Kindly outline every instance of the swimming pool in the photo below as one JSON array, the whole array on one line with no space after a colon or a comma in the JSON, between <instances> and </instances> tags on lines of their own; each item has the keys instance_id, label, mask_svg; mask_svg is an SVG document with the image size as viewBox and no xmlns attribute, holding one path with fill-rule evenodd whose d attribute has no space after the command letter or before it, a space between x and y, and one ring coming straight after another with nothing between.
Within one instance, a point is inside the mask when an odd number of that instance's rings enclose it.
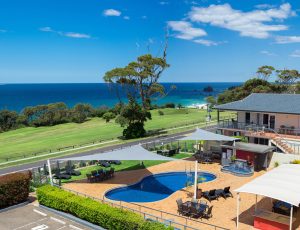
<instances>
[{"instance_id":1,"label":"swimming pool","mask_svg":"<svg viewBox=\"0 0 300 230\"><path fill-rule=\"evenodd\" d=\"M171 195L173 193L189 185L194 185L194 172L189 173L183 172L170 172L168 173L164 173L156 174L145 177L139 182L135 184L114 189L108 191L105 195L108 199L114 200L130 202L152 202L164 199ZM213 174L205 172L198 172L198 183L202 183L214 180L217 177Z\"/></svg>"},{"instance_id":2,"label":"swimming pool","mask_svg":"<svg viewBox=\"0 0 300 230\"><path fill-rule=\"evenodd\" d=\"M223 172L231 173L232 174L236 176L252 176L254 173L253 167L248 165L247 165L246 161L240 160L234 160L236 161L227 166L223 166L221 170Z\"/></svg>"}]
</instances>

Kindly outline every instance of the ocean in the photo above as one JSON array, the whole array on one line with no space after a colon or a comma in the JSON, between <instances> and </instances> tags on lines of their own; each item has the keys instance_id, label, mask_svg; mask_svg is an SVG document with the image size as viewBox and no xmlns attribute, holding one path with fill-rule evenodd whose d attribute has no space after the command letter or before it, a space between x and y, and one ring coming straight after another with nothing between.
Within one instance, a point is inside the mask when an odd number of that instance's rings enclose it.
<instances>
[{"instance_id":1,"label":"ocean","mask_svg":"<svg viewBox=\"0 0 300 230\"><path fill-rule=\"evenodd\" d=\"M0 109L5 109L14 110L20 112L24 107L59 102L64 102L70 107L71 107L78 103L88 103L95 107L102 106L107 106L112 107L119 101L114 91L111 90L106 83L74 83L62 84L56 83L58 84L4 84L0 85ZM210 95L215 96L227 89L228 87L240 85L242 83L232 82L221 83L223 82L205 83L161 83L165 86L167 94L165 97L153 101L153 104L161 105L167 103L171 103L180 104L184 106L191 106L205 103L205 98ZM209 93L204 92L203 89L208 86L213 87L213 92ZM169 90L173 84L177 88L174 90ZM125 99L125 94L121 96Z\"/></svg>"}]
</instances>

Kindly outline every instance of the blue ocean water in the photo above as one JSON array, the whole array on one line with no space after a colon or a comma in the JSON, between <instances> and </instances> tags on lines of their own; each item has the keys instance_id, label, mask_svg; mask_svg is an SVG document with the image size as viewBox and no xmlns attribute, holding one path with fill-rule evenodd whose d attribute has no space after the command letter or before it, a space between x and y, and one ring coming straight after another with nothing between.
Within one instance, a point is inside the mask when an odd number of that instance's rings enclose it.
<instances>
[{"instance_id":1,"label":"blue ocean water","mask_svg":"<svg viewBox=\"0 0 300 230\"><path fill-rule=\"evenodd\" d=\"M78 103L88 103L96 107L105 105L110 107L119 102L114 91L105 83L80 83L76 84L71 83L69 84L6 84L0 85L0 109L7 109L21 111L24 107L57 102L64 102L71 107ZM223 83L220 82L216 83L163 83L168 93L165 97L158 99L152 103L160 105L171 102L177 104L181 104L184 106L188 106L194 104L200 104L205 103L205 98L209 95L215 96L229 87L239 85L242 83ZM209 86L213 87L214 91L210 94L203 92L203 88ZM176 90L169 91L172 85L176 86Z\"/></svg>"}]
</instances>

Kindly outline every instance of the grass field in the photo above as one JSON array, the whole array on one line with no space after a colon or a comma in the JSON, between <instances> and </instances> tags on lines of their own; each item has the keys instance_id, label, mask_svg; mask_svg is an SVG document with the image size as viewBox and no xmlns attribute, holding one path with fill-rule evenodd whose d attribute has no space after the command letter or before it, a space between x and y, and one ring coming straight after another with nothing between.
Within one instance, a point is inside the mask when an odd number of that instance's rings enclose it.
<instances>
[{"instance_id":1,"label":"grass field","mask_svg":"<svg viewBox=\"0 0 300 230\"><path fill-rule=\"evenodd\" d=\"M7 132L0 134L0 162L5 162L5 158L18 157L22 157L25 153L27 156L33 153L50 150L50 149L54 151L60 148L68 146L82 144L98 140L106 140L119 137L122 133L122 128L113 121L106 123L102 118L94 118L81 124L71 123L48 127L40 127L36 128L32 127L28 127ZM148 130L163 129L181 126L195 122L200 122L205 121L206 114L206 110L188 109L161 109L165 115L159 115L157 110L152 110L152 119L146 123L146 129ZM220 115L227 118L230 114L225 112ZM216 112L212 112L212 119L216 119Z\"/></svg>"},{"instance_id":2,"label":"grass field","mask_svg":"<svg viewBox=\"0 0 300 230\"><path fill-rule=\"evenodd\" d=\"M119 171L124 171L141 169L160 164L166 162L164 161L144 161L142 166L139 161L122 161L122 164L120 165L112 165L116 172ZM104 169L106 168L96 165L92 165L94 166L88 166L78 170L79 171L81 172L81 175L77 176L72 176L71 179L67 180L62 180L63 183L66 183L78 180L81 180L86 178L86 174L91 173L91 171L96 170L98 170L102 168ZM181 153L174 155L173 158L180 159L186 158L191 156L191 154L185 153Z\"/></svg>"}]
</instances>

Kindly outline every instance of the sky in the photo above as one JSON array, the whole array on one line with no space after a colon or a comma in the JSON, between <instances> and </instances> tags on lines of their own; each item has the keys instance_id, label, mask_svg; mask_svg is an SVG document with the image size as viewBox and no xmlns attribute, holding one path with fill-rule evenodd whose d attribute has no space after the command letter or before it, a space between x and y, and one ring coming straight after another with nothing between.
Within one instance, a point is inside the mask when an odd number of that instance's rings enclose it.
<instances>
[{"instance_id":1,"label":"sky","mask_svg":"<svg viewBox=\"0 0 300 230\"><path fill-rule=\"evenodd\" d=\"M0 83L79 83L102 82L105 72L117 67L122 67L134 60L140 55L150 52L155 56L161 55L165 41L166 34L168 34L168 43L167 60L170 65L161 78L161 82L241 82L253 77L258 67L264 65L271 65L278 69L290 68L300 70L300 0L285 1L279 0L231 0L227 1L219 0L25 0L0 0Z\"/></svg>"}]
</instances>

